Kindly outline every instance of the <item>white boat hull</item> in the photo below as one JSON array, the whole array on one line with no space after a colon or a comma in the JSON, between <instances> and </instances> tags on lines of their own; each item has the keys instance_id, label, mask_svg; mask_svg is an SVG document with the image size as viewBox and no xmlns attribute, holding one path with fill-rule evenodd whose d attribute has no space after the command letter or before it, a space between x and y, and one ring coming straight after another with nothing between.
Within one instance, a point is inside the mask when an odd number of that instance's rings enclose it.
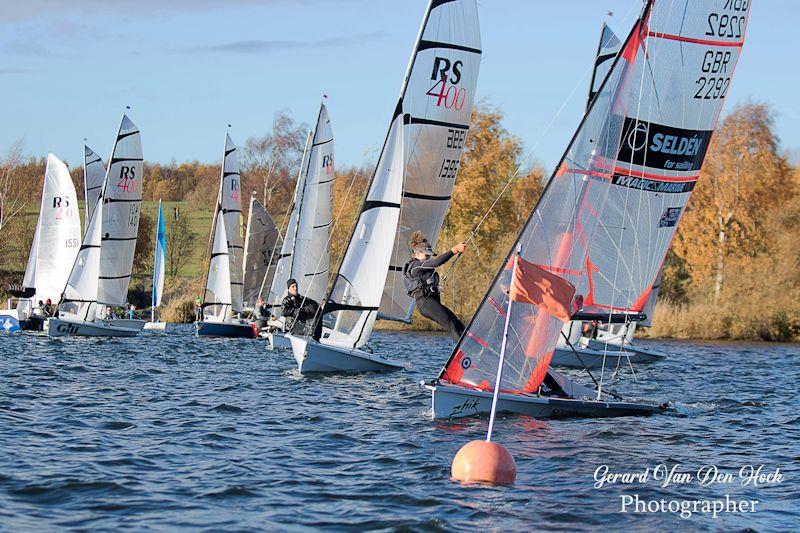
<instances>
[{"instance_id":1,"label":"white boat hull","mask_svg":"<svg viewBox=\"0 0 800 533\"><path fill-rule=\"evenodd\" d=\"M146 322L143 328L144 330L155 331L165 331L166 327L166 322Z\"/></svg>"},{"instance_id":2,"label":"white boat hull","mask_svg":"<svg viewBox=\"0 0 800 533\"><path fill-rule=\"evenodd\" d=\"M44 331L51 337L83 336L96 337L130 337L138 335L139 329L126 328L109 324L105 322L76 322L54 318L50 318L45 322Z\"/></svg>"},{"instance_id":3,"label":"white boat hull","mask_svg":"<svg viewBox=\"0 0 800 533\"><path fill-rule=\"evenodd\" d=\"M639 354L646 357L650 357L652 360L642 361L643 362L652 362L664 359L668 356L665 353L642 346L637 344L635 345L626 341L622 346L622 347L626 352ZM607 343L600 340L589 340L587 347L594 350L602 351L606 348L609 352L613 350L620 351L620 344L617 342L609 342Z\"/></svg>"},{"instance_id":4,"label":"white boat hull","mask_svg":"<svg viewBox=\"0 0 800 533\"><path fill-rule=\"evenodd\" d=\"M497 412L520 414L538 418L587 417L645 416L665 411L662 407L650 404L620 401L598 401L586 399L575 399L502 394L498 396ZM439 383L425 385L432 393L432 418L457 418L490 413L493 393L452 385Z\"/></svg>"},{"instance_id":5,"label":"white boat hull","mask_svg":"<svg viewBox=\"0 0 800 533\"><path fill-rule=\"evenodd\" d=\"M607 351L575 347L575 351L569 348L558 347L554 352L550 365L556 367L583 369L585 367L591 369L600 369L605 364L605 368L615 368L619 365L627 366L629 361L634 364L639 363L650 363L665 359L665 355L654 353L642 353L638 352L622 351L617 347L609 347Z\"/></svg>"},{"instance_id":6,"label":"white boat hull","mask_svg":"<svg viewBox=\"0 0 800 533\"><path fill-rule=\"evenodd\" d=\"M323 373L344 372L348 373L371 372L386 372L407 368L405 364L375 354L371 354L357 349L337 347L323 344L306 338L302 338L287 334L300 373Z\"/></svg>"},{"instance_id":7,"label":"white boat hull","mask_svg":"<svg viewBox=\"0 0 800 533\"><path fill-rule=\"evenodd\" d=\"M140 332L144 328L147 323L145 320L133 319L104 319L103 322L118 327L129 329L136 329Z\"/></svg>"},{"instance_id":8,"label":"white boat hull","mask_svg":"<svg viewBox=\"0 0 800 533\"><path fill-rule=\"evenodd\" d=\"M272 332L268 333L265 333L264 336L267 340L269 350L278 349L291 349L292 346L290 341L287 337L287 333Z\"/></svg>"}]
</instances>

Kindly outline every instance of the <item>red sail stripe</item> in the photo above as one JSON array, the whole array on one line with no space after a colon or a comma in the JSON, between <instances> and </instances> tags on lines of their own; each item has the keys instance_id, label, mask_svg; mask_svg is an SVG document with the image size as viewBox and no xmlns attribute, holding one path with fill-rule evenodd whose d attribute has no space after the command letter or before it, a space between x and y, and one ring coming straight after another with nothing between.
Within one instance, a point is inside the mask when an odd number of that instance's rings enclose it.
<instances>
[{"instance_id":1,"label":"red sail stripe","mask_svg":"<svg viewBox=\"0 0 800 533\"><path fill-rule=\"evenodd\" d=\"M708 46L733 47L742 47L744 40L736 41L724 41L705 39L696 38L658 32L648 31L647 35L650 37L659 38Z\"/></svg>"}]
</instances>

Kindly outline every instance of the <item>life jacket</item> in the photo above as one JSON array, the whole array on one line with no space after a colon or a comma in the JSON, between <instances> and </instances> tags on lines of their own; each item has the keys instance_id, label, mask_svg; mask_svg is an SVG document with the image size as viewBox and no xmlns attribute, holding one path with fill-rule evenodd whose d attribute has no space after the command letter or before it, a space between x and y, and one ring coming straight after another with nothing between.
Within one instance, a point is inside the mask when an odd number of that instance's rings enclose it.
<instances>
[{"instance_id":1,"label":"life jacket","mask_svg":"<svg viewBox=\"0 0 800 533\"><path fill-rule=\"evenodd\" d=\"M404 285L407 295L415 298L419 296L427 296L439 292L439 286L440 278L438 273L434 270L429 273L427 272L420 276L411 276L410 272L412 263L420 260L412 259L405 264L403 268L403 279Z\"/></svg>"}]
</instances>

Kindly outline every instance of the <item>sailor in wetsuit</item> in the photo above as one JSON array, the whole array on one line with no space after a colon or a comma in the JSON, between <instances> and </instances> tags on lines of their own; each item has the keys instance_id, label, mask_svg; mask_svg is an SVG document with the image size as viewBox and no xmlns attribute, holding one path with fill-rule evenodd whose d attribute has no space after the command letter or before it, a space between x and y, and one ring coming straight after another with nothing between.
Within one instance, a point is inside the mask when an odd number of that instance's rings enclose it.
<instances>
[{"instance_id":1,"label":"sailor in wetsuit","mask_svg":"<svg viewBox=\"0 0 800 533\"><path fill-rule=\"evenodd\" d=\"M300 336L304 336L311 335L312 339L319 341L322 330L322 320L315 320L320 309L319 304L311 298L300 295L296 279L288 279L287 284L288 294L282 301L282 314L286 320L286 325L293 335Z\"/></svg>"},{"instance_id":2,"label":"sailor in wetsuit","mask_svg":"<svg viewBox=\"0 0 800 533\"><path fill-rule=\"evenodd\" d=\"M432 320L447 330L451 338L457 342L464 330L464 325L454 313L440 302L439 284L440 278L435 269L466 250L466 243L459 243L450 250L437 256L423 233L418 231L413 234L409 245L412 255L411 259L403 268L405 286L407 294L415 299L417 308L423 316Z\"/></svg>"}]
</instances>

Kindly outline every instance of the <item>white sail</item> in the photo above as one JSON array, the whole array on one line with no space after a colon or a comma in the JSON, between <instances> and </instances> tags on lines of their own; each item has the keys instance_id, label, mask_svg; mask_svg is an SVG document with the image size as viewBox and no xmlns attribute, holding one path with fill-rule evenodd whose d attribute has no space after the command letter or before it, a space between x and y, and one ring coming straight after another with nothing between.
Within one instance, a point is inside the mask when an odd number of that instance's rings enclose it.
<instances>
[{"instance_id":1,"label":"white sail","mask_svg":"<svg viewBox=\"0 0 800 533\"><path fill-rule=\"evenodd\" d=\"M231 275L228 242L224 220L224 212L217 207L215 219L215 230L204 297L203 310L204 320L214 322L225 322L232 320L232 304Z\"/></svg>"},{"instance_id":2,"label":"white sail","mask_svg":"<svg viewBox=\"0 0 800 533\"><path fill-rule=\"evenodd\" d=\"M97 204L97 199L101 194L103 185L105 181L106 167L100 156L93 151L88 146L84 145L84 163L83 167L84 173L84 196L86 213L85 214L85 224L87 227L93 213L93 209Z\"/></svg>"},{"instance_id":3,"label":"white sail","mask_svg":"<svg viewBox=\"0 0 800 533\"><path fill-rule=\"evenodd\" d=\"M128 289L131 277L140 217L143 179L143 164L141 140L139 130L126 115L123 115L106 176L103 194L102 224L103 228L100 268L100 279L97 300L105 305L122 306L126 304Z\"/></svg>"},{"instance_id":4,"label":"white sail","mask_svg":"<svg viewBox=\"0 0 800 533\"><path fill-rule=\"evenodd\" d=\"M246 309L254 308L263 288L271 284L275 271L275 261L282 243L280 232L272 217L265 208L255 197L251 196L246 233L244 253L243 304Z\"/></svg>"},{"instance_id":5,"label":"white sail","mask_svg":"<svg viewBox=\"0 0 800 533\"><path fill-rule=\"evenodd\" d=\"M166 254L166 241L165 224L161 200L159 200L158 212L157 233L155 242L154 257L153 287L152 294L152 308L160 306L162 296L165 278Z\"/></svg>"},{"instance_id":6,"label":"white sail","mask_svg":"<svg viewBox=\"0 0 800 533\"><path fill-rule=\"evenodd\" d=\"M97 310L102 234L103 229L102 224L101 208L103 199L102 193L98 200L84 235L83 242L79 249L68 278L59 307L59 318L81 322L91 322L95 320Z\"/></svg>"},{"instance_id":7,"label":"white sail","mask_svg":"<svg viewBox=\"0 0 800 533\"><path fill-rule=\"evenodd\" d=\"M605 79L609 73L614 60L621 49L622 43L610 28L604 23L601 29L601 34L595 58L595 62L591 80L589 93L587 101L587 107L591 102Z\"/></svg>"},{"instance_id":8,"label":"white sail","mask_svg":"<svg viewBox=\"0 0 800 533\"><path fill-rule=\"evenodd\" d=\"M415 301L404 291L403 266L411 258L407 243L414 231L422 231L435 246L447 212L466 140L480 66L481 42L476 0L451 0L446 2L435 0L429 3L401 90L396 113L403 115L405 140L404 182L398 231L392 237L393 249L390 263L385 274L387 278L379 312L381 318L403 321L410 321Z\"/></svg>"},{"instance_id":9,"label":"white sail","mask_svg":"<svg viewBox=\"0 0 800 533\"><path fill-rule=\"evenodd\" d=\"M241 198L241 184L238 161L237 149L230 136L226 133L224 154L221 175L221 189L220 204L224 220L228 251L231 291L231 297L230 302L234 312L241 312L243 308L242 287L243 266L242 262L243 250L243 232Z\"/></svg>"},{"instance_id":10,"label":"white sail","mask_svg":"<svg viewBox=\"0 0 800 533\"><path fill-rule=\"evenodd\" d=\"M329 239L332 220L333 184L335 177L333 158L334 143L331 125L326 107L321 105L309 152L303 191L299 210L297 230L292 260L292 277L298 280L302 294L319 303L326 294L329 273Z\"/></svg>"},{"instance_id":11,"label":"white sail","mask_svg":"<svg viewBox=\"0 0 800 533\"><path fill-rule=\"evenodd\" d=\"M274 315L280 316L280 310L281 302L287 291L286 283L293 275L293 256L298 228L299 214L303 199L311 146L313 139L312 133L309 132L294 193L289 219L279 256L277 258L276 270L266 300Z\"/></svg>"},{"instance_id":12,"label":"white sail","mask_svg":"<svg viewBox=\"0 0 800 533\"><path fill-rule=\"evenodd\" d=\"M23 284L25 288L35 288L35 294L27 301L20 302L19 310L33 308L40 300L58 302L69 272L64 265L73 265L81 243L81 224L76 191L66 165L50 153L47 158L39 215L25 273Z\"/></svg>"},{"instance_id":13,"label":"white sail","mask_svg":"<svg viewBox=\"0 0 800 533\"><path fill-rule=\"evenodd\" d=\"M324 323L339 333L335 339L344 339L343 344L358 348L366 344L371 334L380 304L395 235L399 220L404 171L404 117L397 114L392 122L387 140L356 224L330 295L325 305L326 318Z\"/></svg>"}]
</instances>

